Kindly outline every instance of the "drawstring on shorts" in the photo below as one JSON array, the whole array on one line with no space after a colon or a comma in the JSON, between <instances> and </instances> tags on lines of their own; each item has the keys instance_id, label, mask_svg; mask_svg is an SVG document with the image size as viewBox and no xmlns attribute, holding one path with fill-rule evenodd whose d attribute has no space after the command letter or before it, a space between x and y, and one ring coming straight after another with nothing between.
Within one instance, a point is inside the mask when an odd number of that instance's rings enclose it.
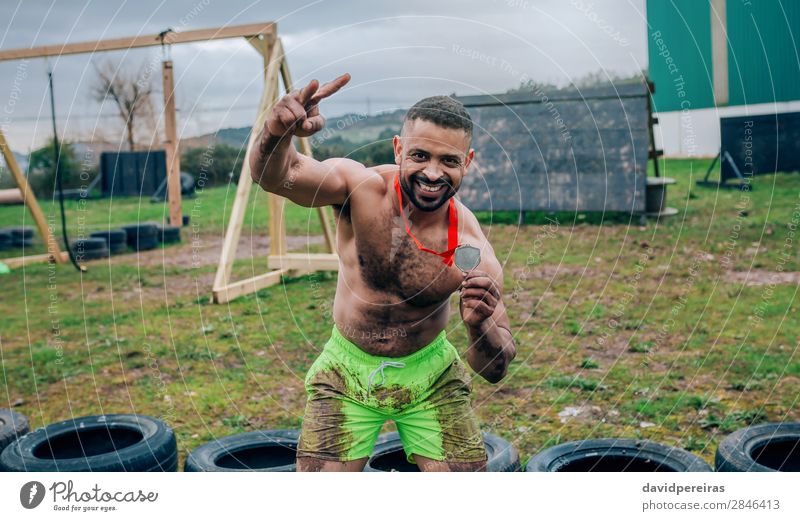
<instances>
[{"instance_id":1,"label":"drawstring on shorts","mask_svg":"<svg viewBox=\"0 0 800 521\"><path fill-rule=\"evenodd\" d=\"M370 394L371 388L373 384L373 380L379 371L381 378L380 382L376 383L376 387L384 383L385 379L384 368L388 367L401 368L405 368L405 363L401 362L389 361L382 361L377 368L372 371L369 375L368 379L367 396L371 395Z\"/></svg>"}]
</instances>

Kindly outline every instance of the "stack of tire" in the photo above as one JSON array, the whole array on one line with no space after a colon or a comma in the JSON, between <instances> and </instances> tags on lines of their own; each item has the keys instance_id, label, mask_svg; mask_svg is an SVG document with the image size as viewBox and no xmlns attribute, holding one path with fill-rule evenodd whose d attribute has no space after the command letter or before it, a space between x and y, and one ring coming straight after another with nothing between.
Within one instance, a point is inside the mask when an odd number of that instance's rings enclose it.
<instances>
[{"instance_id":1,"label":"stack of tire","mask_svg":"<svg viewBox=\"0 0 800 521\"><path fill-rule=\"evenodd\" d=\"M0 229L0 251L10 249L12 245L12 235L10 231L5 229Z\"/></svg>"},{"instance_id":2,"label":"stack of tire","mask_svg":"<svg viewBox=\"0 0 800 521\"><path fill-rule=\"evenodd\" d=\"M147 416L131 414L110 414L76 418L52 424L18 438L7 446L0 455L0 471L22 472L31 471L51 472L55 471L134 472L171 472L177 470L178 457L176 439L173 430L160 420Z\"/></svg>"},{"instance_id":3,"label":"stack of tire","mask_svg":"<svg viewBox=\"0 0 800 521\"><path fill-rule=\"evenodd\" d=\"M158 236L158 232L159 228L157 224L145 222L120 227L126 232L127 245L137 251L151 250L157 248L159 243Z\"/></svg>"},{"instance_id":4,"label":"stack of tire","mask_svg":"<svg viewBox=\"0 0 800 521\"><path fill-rule=\"evenodd\" d=\"M31 227L24 226L26 227L7 227L0 230L0 250L11 248L27 248L32 246L34 229Z\"/></svg>"},{"instance_id":5,"label":"stack of tire","mask_svg":"<svg viewBox=\"0 0 800 521\"><path fill-rule=\"evenodd\" d=\"M114 255L126 252L127 250L127 232L122 229L112 229L105 231L95 232L90 235L93 238L104 239L107 243L110 254Z\"/></svg>"},{"instance_id":6,"label":"stack of tire","mask_svg":"<svg viewBox=\"0 0 800 521\"><path fill-rule=\"evenodd\" d=\"M74 254L78 262L106 258L110 256L108 245L104 238L91 237L89 238L84 238L74 241L71 246Z\"/></svg>"},{"instance_id":7,"label":"stack of tire","mask_svg":"<svg viewBox=\"0 0 800 521\"><path fill-rule=\"evenodd\" d=\"M158 239L160 243L164 244L179 243L181 240L181 227L165 225L158 228Z\"/></svg>"}]
</instances>

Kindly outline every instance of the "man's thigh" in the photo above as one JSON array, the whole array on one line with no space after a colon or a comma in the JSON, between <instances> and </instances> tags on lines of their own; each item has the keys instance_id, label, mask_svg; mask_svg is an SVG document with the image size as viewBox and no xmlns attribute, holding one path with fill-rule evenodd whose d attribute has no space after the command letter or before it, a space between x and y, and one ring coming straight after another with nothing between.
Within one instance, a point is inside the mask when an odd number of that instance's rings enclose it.
<instances>
[{"instance_id":1,"label":"man's thigh","mask_svg":"<svg viewBox=\"0 0 800 521\"><path fill-rule=\"evenodd\" d=\"M457 360L435 383L429 396L405 413L393 417L398 429L408 461L419 465L422 470L478 470L481 466L485 466L487 455L477 419L471 407L471 382L462 361ZM417 461L417 456L424 458Z\"/></svg>"},{"instance_id":2,"label":"man's thigh","mask_svg":"<svg viewBox=\"0 0 800 521\"><path fill-rule=\"evenodd\" d=\"M298 446L298 461L305 459L304 466L310 470L349 470L361 470L366 460L372 452L380 430L386 419L383 415L365 407L339 397L321 396L312 391L306 406Z\"/></svg>"}]
</instances>

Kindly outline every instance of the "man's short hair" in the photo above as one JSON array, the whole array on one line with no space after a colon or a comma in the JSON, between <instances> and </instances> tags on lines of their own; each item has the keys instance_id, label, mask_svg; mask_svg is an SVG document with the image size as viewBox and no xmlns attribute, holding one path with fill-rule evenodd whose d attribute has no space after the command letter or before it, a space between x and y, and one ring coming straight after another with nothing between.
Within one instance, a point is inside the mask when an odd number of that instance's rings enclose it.
<instances>
[{"instance_id":1,"label":"man's short hair","mask_svg":"<svg viewBox=\"0 0 800 521\"><path fill-rule=\"evenodd\" d=\"M423 99L414 104L407 112L404 118L404 123L418 119L430 122L445 128L458 129L464 130L468 136L472 136L473 125L470 115L462 103L448 96L431 96Z\"/></svg>"}]
</instances>

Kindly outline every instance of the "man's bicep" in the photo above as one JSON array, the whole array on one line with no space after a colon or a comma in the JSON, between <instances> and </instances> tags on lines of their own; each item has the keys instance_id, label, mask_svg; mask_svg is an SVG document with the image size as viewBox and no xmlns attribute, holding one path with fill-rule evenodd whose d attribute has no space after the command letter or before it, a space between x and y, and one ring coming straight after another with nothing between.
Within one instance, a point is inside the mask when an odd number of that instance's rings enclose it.
<instances>
[{"instance_id":1,"label":"man's bicep","mask_svg":"<svg viewBox=\"0 0 800 521\"><path fill-rule=\"evenodd\" d=\"M297 204L306 207L318 207L336 204L341 205L345 203L349 195L354 180L361 172L366 170L362 164L352 160L341 158L333 158L321 162L315 159L298 153L299 158L296 164L290 168L282 183L273 193L285 197Z\"/></svg>"}]
</instances>

